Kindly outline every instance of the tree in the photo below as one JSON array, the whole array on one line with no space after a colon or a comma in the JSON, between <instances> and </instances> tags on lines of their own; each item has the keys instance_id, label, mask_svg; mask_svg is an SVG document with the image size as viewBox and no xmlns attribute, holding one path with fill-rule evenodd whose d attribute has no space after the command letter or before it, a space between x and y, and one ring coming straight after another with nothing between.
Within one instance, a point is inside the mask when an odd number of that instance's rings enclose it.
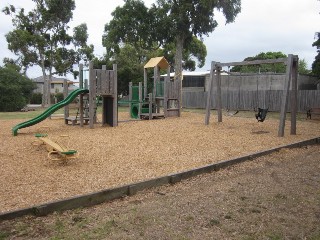
<instances>
[{"instance_id":1,"label":"tree","mask_svg":"<svg viewBox=\"0 0 320 240\"><path fill-rule=\"evenodd\" d=\"M233 22L236 16L241 10L241 0L219 0L215 1L209 0L191 0L187 1L179 0L159 0L148 9L141 0L125 0L124 7L117 7L112 14L113 18L109 23L105 25L105 31L103 37L103 45L106 47L108 54L113 54L118 51L123 44L130 44L136 48L154 50L162 47L164 52L174 53L174 67L177 78L179 77L183 67L193 69L195 65L192 61L192 55L200 60L199 66L203 66L206 55L206 51L204 45L201 46L203 36L207 35L214 30L217 25L214 15L214 9L221 10L226 18L226 23ZM183 59L188 59L183 63Z\"/></svg>"},{"instance_id":2,"label":"tree","mask_svg":"<svg viewBox=\"0 0 320 240\"><path fill-rule=\"evenodd\" d=\"M312 73L319 78L320 78L320 32L317 32L315 35L316 39L317 39L312 45L312 46L317 48L317 56L316 54L315 59L313 63L312 64Z\"/></svg>"},{"instance_id":3,"label":"tree","mask_svg":"<svg viewBox=\"0 0 320 240\"><path fill-rule=\"evenodd\" d=\"M25 70L32 65L37 65L41 67L43 77L45 81L43 104L46 105L50 104L50 90L51 76L55 74L64 75L69 72L73 72L72 64L78 63L85 53L91 57L93 50L93 46L87 46L84 42L87 38L86 32L80 32L88 30L85 25L79 26L80 34L77 29L74 38L67 33L69 28L68 23L72 18L75 7L75 0L33 0L35 6L30 12L26 13L23 8L17 11L15 7L11 5L3 9L4 14L11 15L13 25L15 29L6 35L9 49L19 56L19 61ZM67 47L72 43L76 44L75 50Z\"/></svg>"},{"instance_id":4,"label":"tree","mask_svg":"<svg viewBox=\"0 0 320 240\"><path fill-rule=\"evenodd\" d=\"M298 73L301 74L310 74L311 72L312 71L307 68L307 63L305 59L299 59L298 68Z\"/></svg>"},{"instance_id":5,"label":"tree","mask_svg":"<svg viewBox=\"0 0 320 240\"><path fill-rule=\"evenodd\" d=\"M233 72L253 73L268 72L281 73L285 73L286 71L286 67L284 63L276 63L272 64L266 64L254 65L236 66L232 67L230 71ZM245 58L244 61L264 60L269 59L287 58L287 55L281 52L262 52L254 56ZM306 74L310 72L307 68L306 60L302 59L300 60L299 61L299 65L298 72L302 74Z\"/></svg>"},{"instance_id":6,"label":"tree","mask_svg":"<svg viewBox=\"0 0 320 240\"><path fill-rule=\"evenodd\" d=\"M27 104L31 98L32 92L36 87L34 82L18 72L14 68L8 67L0 67L0 112L7 111L15 111L19 110Z\"/></svg>"}]
</instances>

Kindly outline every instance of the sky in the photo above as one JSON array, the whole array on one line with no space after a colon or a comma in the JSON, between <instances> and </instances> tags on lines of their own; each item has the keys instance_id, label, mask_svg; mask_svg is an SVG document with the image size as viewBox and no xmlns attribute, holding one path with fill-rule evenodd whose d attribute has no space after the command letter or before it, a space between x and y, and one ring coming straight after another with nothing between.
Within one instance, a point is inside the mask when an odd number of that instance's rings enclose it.
<instances>
[{"instance_id":1,"label":"sky","mask_svg":"<svg viewBox=\"0 0 320 240\"><path fill-rule=\"evenodd\" d=\"M262 52L281 52L285 54L294 54L305 60L309 69L316 55L316 48L311 46L315 39L315 32L320 32L320 1L316 0L246 0L242 0L242 9L240 14L236 17L235 22L226 25L223 15L219 12L215 12L215 18L219 25L214 31L204 38L204 43L207 48L207 54L205 66L197 71L205 71L210 69L211 61L227 62L242 61L247 57L254 56ZM102 45L102 37L104 29L104 25L112 19L111 13L118 6L123 5L123 0L75 0L76 8L73 13L73 19L70 23L70 33L72 33L72 28L83 23L87 24L89 36L88 44L94 44L96 57L103 56L105 50ZM12 18L0 12L0 65L3 65L2 60L5 57L15 58L15 55L8 50L5 35L13 29L11 19ZM32 0L0 0L0 6L1 10L9 4L29 10L34 6ZM27 73L30 78L38 77L42 74L39 68L31 68ZM156 0L145 0L145 5L149 7Z\"/></svg>"}]
</instances>

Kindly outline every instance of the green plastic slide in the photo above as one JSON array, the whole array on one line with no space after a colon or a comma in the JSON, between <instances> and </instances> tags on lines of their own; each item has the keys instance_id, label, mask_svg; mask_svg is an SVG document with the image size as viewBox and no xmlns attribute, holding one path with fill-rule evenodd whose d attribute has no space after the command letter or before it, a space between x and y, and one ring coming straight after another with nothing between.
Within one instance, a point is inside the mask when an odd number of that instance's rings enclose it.
<instances>
[{"instance_id":1,"label":"green plastic slide","mask_svg":"<svg viewBox=\"0 0 320 240\"><path fill-rule=\"evenodd\" d=\"M78 95L82 94L89 93L89 90L85 89L78 89L73 91L65 98L65 99L55 104L48 108L42 113L36 117L32 119L21 123L16 125L12 129L13 136L17 136L18 132L19 129L31 126L36 124L44 120L48 117L53 113L59 109L71 103Z\"/></svg>"}]
</instances>

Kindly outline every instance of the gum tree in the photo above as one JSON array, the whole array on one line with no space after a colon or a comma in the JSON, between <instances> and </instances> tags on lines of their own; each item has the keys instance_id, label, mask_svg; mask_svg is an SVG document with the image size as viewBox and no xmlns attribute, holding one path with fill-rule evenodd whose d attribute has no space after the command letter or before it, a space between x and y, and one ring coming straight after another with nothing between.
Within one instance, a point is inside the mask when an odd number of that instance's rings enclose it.
<instances>
[{"instance_id":1,"label":"gum tree","mask_svg":"<svg viewBox=\"0 0 320 240\"><path fill-rule=\"evenodd\" d=\"M241 0L218 0L214 1L210 0L159 0L148 9L141 0L125 0L124 7L118 7L112 14L113 18L109 23L105 25L105 32L103 38L103 43L109 53L116 52L120 45L124 43L143 48L153 49L161 47L166 51L174 55L174 65L176 77L179 81L183 66L183 60L187 59L184 63L193 65L191 56L198 58L200 61L199 67L203 66L206 54L206 50L201 45L203 36L206 36L214 30L218 24L214 17L214 9L222 12L226 19L226 23L230 23L234 21L236 16L241 10Z\"/></svg>"},{"instance_id":2,"label":"gum tree","mask_svg":"<svg viewBox=\"0 0 320 240\"><path fill-rule=\"evenodd\" d=\"M37 65L41 67L44 81L43 97L42 102L44 106L50 105L50 93L51 77L55 74L64 75L69 72L73 71L72 67L74 63L77 63L83 54L81 53L88 53L88 57L93 51L93 46L87 46L83 43L87 38L87 33L82 31L87 31L86 26L78 26L80 33L74 33L74 36L69 36L68 31L69 27L68 24L72 18L75 7L75 0L32 0L35 6L31 11L27 12L22 8L18 9L11 5L3 9L4 13L11 16L14 29L7 34L6 37L8 44L8 48L17 55L25 73L29 66ZM75 50L69 47L73 42L75 45Z\"/></svg>"}]
</instances>

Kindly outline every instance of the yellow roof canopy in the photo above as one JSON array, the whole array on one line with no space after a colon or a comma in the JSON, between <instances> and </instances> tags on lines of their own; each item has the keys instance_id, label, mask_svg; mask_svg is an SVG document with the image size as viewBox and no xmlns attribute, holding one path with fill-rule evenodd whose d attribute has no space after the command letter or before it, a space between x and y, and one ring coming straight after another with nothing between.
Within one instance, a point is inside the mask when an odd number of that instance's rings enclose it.
<instances>
[{"instance_id":1,"label":"yellow roof canopy","mask_svg":"<svg viewBox=\"0 0 320 240\"><path fill-rule=\"evenodd\" d=\"M153 67L157 66L161 69L167 69L169 66L169 64L166 59L162 56L163 57L158 57L152 58L148 61L144 67L145 68L155 68Z\"/></svg>"}]
</instances>

